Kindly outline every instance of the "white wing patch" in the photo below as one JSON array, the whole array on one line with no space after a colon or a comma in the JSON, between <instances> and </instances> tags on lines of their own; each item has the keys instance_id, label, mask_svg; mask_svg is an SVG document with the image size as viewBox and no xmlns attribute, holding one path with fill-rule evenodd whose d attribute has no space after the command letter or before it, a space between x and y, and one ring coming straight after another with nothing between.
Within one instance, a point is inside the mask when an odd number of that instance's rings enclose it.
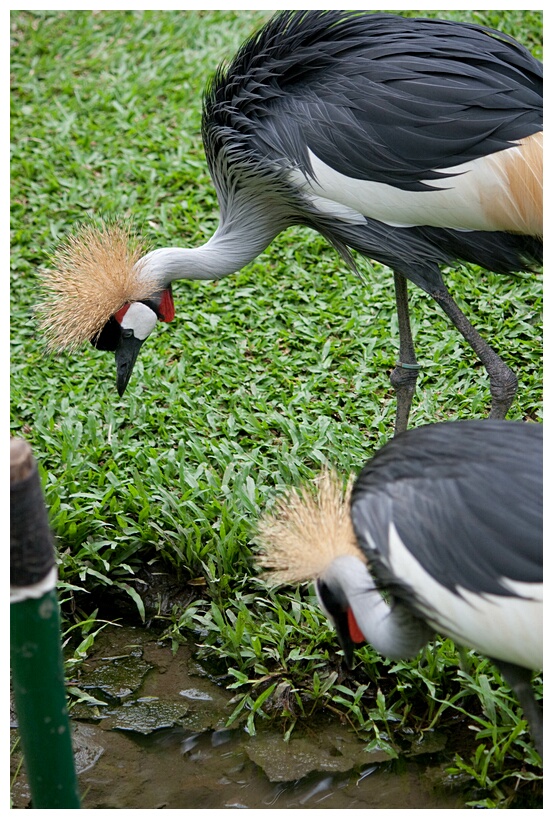
<instances>
[{"instance_id":1,"label":"white wing patch","mask_svg":"<svg viewBox=\"0 0 553 819\"><path fill-rule=\"evenodd\" d=\"M418 607L439 634L450 637L461 644L474 649L491 658L502 659L524 667L539 669L543 663L543 584L522 583L500 578L500 582L513 591L513 595L481 595L458 586L456 595L436 581L416 560L403 543L394 524L389 524L389 549L391 570L399 577L405 578L418 597Z\"/></svg>"},{"instance_id":2,"label":"white wing patch","mask_svg":"<svg viewBox=\"0 0 553 819\"><path fill-rule=\"evenodd\" d=\"M366 224L365 216L357 210L327 198L313 194L308 191L303 191L307 193L311 202L319 212L335 217L352 224ZM295 172L296 176L300 176L304 179L303 174Z\"/></svg>"},{"instance_id":3,"label":"white wing patch","mask_svg":"<svg viewBox=\"0 0 553 819\"><path fill-rule=\"evenodd\" d=\"M495 212L490 211L490 201L495 203L509 199L509 182L501 163L493 155L441 170L455 175L445 179L433 180L427 183L435 190L427 191L405 191L388 184L351 178L333 169L309 151L315 178L308 178L297 170L292 173L294 183L299 185L306 194L316 197L313 204L322 212L333 213L338 204L348 209L349 221L354 221L354 214L360 214L396 227L431 226L461 230L490 230L513 229L508 226L498 224ZM519 150L515 147L496 156Z\"/></svg>"}]
</instances>

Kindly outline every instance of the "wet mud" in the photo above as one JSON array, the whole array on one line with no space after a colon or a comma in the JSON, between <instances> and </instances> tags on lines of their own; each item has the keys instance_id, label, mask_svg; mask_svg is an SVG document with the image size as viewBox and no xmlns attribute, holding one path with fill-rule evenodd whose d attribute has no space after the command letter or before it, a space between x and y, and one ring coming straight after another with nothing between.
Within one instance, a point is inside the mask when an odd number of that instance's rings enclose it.
<instances>
[{"instance_id":1,"label":"wet mud","mask_svg":"<svg viewBox=\"0 0 553 819\"><path fill-rule=\"evenodd\" d=\"M175 654L146 630L130 628L110 628L97 638L92 656L84 663L76 684L86 699L72 709L73 736L83 808L141 809L218 808L236 809L269 808L391 808L402 809L465 808L463 795L444 779L443 769L428 752L411 761L391 762L383 752L368 753L354 732L332 715L295 728L287 742L278 723L250 736L243 726L226 728L233 707L233 693L214 683L184 645ZM12 787L13 808L28 808L30 797L22 768ZM18 752L12 753L12 771L18 766Z\"/></svg>"}]
</instances>

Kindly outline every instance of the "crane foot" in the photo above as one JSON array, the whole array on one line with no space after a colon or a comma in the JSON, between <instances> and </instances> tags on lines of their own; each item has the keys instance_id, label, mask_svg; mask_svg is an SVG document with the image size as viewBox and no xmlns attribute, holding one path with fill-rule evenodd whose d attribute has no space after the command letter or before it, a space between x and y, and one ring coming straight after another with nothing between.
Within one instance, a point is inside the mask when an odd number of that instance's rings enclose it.
<instances>
[{"instance_id":1,"label":"crane foot","mask_svg":"<svg viewBox=\"0 0 553 819\"><path fill-rule=\"evenodd\" d=\"M490 376L490 390L492 401L489 417L495 419L504 419L511 406L516 395L518 387L518 379L514 372L499 358L499 363L494 362L493 366L488 368Z\"/></svg>"}]
</instances>

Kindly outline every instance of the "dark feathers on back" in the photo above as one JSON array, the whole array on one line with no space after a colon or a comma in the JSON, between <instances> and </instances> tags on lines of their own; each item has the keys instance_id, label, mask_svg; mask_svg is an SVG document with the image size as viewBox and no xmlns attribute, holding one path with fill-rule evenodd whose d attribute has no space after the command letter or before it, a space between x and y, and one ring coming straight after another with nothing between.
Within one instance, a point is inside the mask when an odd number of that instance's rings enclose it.
<instances>
[{"instance_id":1,"label":"dark feathers on back","mask_svg":"<svg viewBox=\"0 0 553 819\"><path fill-rule=\"evenodd\" d=\"M336 170L350 177L388 183L405 190L426 190L428 181L444 175L441 170L508 147L510 143L542 129L542 66L527 50L507 36L478 26L444 21L403 18L397 15L333 11L281 12L245 43L229 65L220 67L205 92L202 130L206 153L224 213L230 188L265 185L267 207L285 216L279 229L296 223L318 230L354 268L349 248L391 267L431 294L442 283L438 266L463 260L503 274L542 264L542 239L518 235L424 227L396 227L367 218L365 224L353 224L316 212L288 179L293 168L312 174L308 149Z\"/></svg>"},{"instance_id":2,"label":"dark feathers on back","mask_svg":"<svg viewBox=\"0 0 553 819\"><path fill-rule=\"evenodd\" d=\"M506 36L474 25L435 20L410 19L391 14L349 14L339 11L318 12L283 12L244 44L228 68L220 68L205 98L205 117L251 137L253 150L258 140L262 151L276 159L286 158L308 168L306 144L327 164L347 175L391 184L410 190L425 189L420 180L436 178L435 170L503 149L509 143L542 129L542 66L520 44Z\"/></svg>"},{"instance_id":3,"label":"dark feathers on back","mask_svg":"<svg viewBox=\"0 0 553 819\"><path fill-rule=\"evenodd\" d=\"M478 593L511 594L501 582L502 577L529 583L542 581L542 428L541 424L487 420L454 422L417 428L397 436L380 450L360 473L352 492L352 520L359 544L369 559L380 581L386 586L389 575L388 530L391 520L411 553L440 584L455 592L457 585ZM378 544L378 552L372 548L372 543Z\"/></svg>"}]
</instances>

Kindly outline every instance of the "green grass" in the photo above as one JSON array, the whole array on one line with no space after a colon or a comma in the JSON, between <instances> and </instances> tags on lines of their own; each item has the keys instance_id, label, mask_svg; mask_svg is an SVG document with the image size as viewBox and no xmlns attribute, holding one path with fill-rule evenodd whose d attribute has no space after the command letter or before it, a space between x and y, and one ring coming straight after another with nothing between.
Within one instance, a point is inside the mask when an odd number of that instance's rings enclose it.
<instances>
[{"instance_id":1,"label":"green grass","mask_svg":"<svg viewBox=\"0 0 553 819\"><path fill-rule=\"evenodd\" d=\"M398 340L391 271L359 260L367 284L348 271L319 236L303 229L288 230L248 268L218 283L180 282L174 289L177 317L146 342L124 399L117 398L113 357L88 347L74 355L46 356L32 312L39 296L39 273L58 243L80 224L102 216L128 218L151 246L201 244L217 225L217 202L205 163L200 134L201 92L209 75L267 15L260 12L16 11L12 13L12 282L11 433L28 439L39 462L45 494L59 546L60 576L77 612L66 606L67 622L81 655L91 646L99 591L124 592L142 617L143 567L167 567L184 585L202 577L193 605L156 620L174 641L195 638L202 658L217 668L224 683L236 687L236 719L244 718L252 732L260 719L282 718L284 731L323 707L344 714L365 740L389 748L391 755L404 753L410 735L463 723L478 728L478 737L448 761L454 776L477 786L475 801L505 805L532 798L537 760L520 720L520 710L491 665L470 654L465 679L457 673L458 655L448 640L408 664L384 663L365 647L356 670L347 676L339 664L334 637L308 589L270 592L255 578L251 542L255 520L280 488L308 479L326 462L346 473L355 470L392 434L395 402L387 377L396 360ZM509 418L542 418L541 280L537 275L503 278L467 266L446 272L446 278L461 308L519 376L520 388ZM472 353L427 296L410 287L414 333L422 368L410 423L415 425L452 418L485 417L489 408L488 379ZM541 14L529 11L430 13L487 23L516 36L541 57ZM289 687L286 707L282 707L282 683Z\"/></svg>"}]
</instances>

